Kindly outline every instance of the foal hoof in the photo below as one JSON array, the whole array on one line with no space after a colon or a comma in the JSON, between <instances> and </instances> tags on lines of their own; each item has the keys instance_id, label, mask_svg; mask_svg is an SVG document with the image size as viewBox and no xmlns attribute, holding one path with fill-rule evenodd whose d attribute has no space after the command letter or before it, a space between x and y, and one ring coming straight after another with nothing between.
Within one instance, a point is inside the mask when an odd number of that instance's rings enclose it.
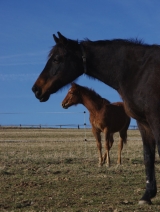
<instances>
[{"instance_id":1,"label":"foal hoof","mask_svg":"<svg viewBox=\"0 0 160 212\"><path fill-rule=\"evenodd\" d=\"M144 200L140 200L138 204L141 205L148 204L146 205L151 205L152 204L151 200L148 201Z\"/></svg>"}]
</instances>

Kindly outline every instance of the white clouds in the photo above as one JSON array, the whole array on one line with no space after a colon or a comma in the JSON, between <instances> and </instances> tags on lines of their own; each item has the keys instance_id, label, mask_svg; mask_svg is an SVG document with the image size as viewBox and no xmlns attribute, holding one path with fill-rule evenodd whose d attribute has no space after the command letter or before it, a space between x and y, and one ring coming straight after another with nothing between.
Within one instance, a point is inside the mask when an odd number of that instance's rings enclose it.
<instances>
[{"instance_id":1,"label":"white clouds","mask_svg":"<svg viewBox=\"0 0 160 212\"><path fill-rule=\"evenodd\" d=\"M30 81L37 78L37 74L0 74L0 81Z\"/></svg>"},{"instance_id":2,"label":"white clouds","mask_svg":"<svg viewBox=\"0 0 160 212\"><path fill-rule=\"evenodd\" d=\"M47 56L47 52L46 50L44 51L36 52L24 53L20 54L6 55L0 55L0 66L14 66L29 65L29 64L33 65L40 64L44 64L46 62L45 59Z\"/></svg>"},{"instance_id":3,"label":"white clouds","mask_svg":"<svg viewBox=\"0 0 160 212\"><path fill-rule=\"evenodd\" d=\"M45 51L35 52L26 53L16 54L10 55L0 56L0 60L3 59L14 58L16 58L19 57L17 58L26 56L31 57L35 56L38 57L39 55L43 55L47 53L46 49Z\"/></svg>"},{"instance_id":4,"label":"white clouds","mask_svg":"<svg viewBox=\"0 0 160 212\"><path fill-rule=\"evenodd\" d=\"M0 66L16 66L27 65L31 65L44 64L44 61L43 63L40 59L39 61L33 62L18 62L4 63L0 63Z\"/></svg>"}]
</instances>

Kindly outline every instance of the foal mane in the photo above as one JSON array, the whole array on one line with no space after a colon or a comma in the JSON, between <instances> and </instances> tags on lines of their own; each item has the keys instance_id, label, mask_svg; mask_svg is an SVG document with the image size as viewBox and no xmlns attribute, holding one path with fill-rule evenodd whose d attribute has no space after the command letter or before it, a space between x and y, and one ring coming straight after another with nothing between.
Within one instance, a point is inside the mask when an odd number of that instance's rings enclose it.
<instances>
[{"instance_id":1,"label":"foal mane","mask_svg":"<svg viewBox=\"0 0 160 212\"><path fill-rule=\"evenodd\" d=\"M84 87L79 85L75 83L74 83L78 88L80 91L85 92L85 93L88 97L92 97L90 98L97 100L95 99L99 99L107 103L108 104L110 104L110 101L106 100L108 99L103 98L97 93L92 89L84 86Z\"/></svg>"}]
</instances>

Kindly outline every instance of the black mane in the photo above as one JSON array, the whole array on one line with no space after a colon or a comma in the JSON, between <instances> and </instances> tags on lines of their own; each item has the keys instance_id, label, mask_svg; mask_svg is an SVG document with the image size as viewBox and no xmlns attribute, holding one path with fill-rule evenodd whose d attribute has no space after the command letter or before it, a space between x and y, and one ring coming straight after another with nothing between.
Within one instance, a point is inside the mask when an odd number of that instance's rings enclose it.
<instances>
[{"instance_id":1,"label":"black mane","mask_svg":"<svg viewBox=\"0 0 160 212\"><path fill-rule=\"evenodd\" d=\"M141 39L134 38L136 39L118 39L108 40L104 40L92 41L88 39L84 39L86 40L82 41L82 43L85 42L90 43L94 46L101 45L105 45L103 46L111 44L126 45L124 46L128 45L141 46L150 46L149 44L143 43L145 42Z\"/></svg>"},{"instance_id":2,"label":"black mane","mask_svg":"<svg viewBox=\"0 0 160 212\"><path fill-rule=\"evenodd\" d=\"M92 41L87 38L84 38L86 39L80 41L78 40L67 39L69 45L72 50L77 49L77 45L81 43L86 43L94 45L92 46L102 45L104 46L109 44L113 44L129 46L133 45L136 46L154 46L152 45L147 44L141 39L134 38L128 39L118 39L106 40L102 40ZM56 44L55 46L53 46L49 52L48 57L49 59L52 56L53 52L56 48ZM61 45L63 44L58 44L58 49L59 47L65 49L65 46ZM158 45L153 45L156 46Z\"/></svg>"}]
</instances>

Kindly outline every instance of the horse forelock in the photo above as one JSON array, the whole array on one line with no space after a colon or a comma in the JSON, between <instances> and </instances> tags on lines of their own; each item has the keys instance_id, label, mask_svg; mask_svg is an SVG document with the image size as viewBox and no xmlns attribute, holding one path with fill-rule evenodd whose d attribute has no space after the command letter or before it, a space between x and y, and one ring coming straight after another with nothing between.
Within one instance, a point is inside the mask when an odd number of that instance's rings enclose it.
<instances>
[{"instance_id":1,"label":"horse forelock","mask_svg":"<svg viewBox=\"0 0 160 212\"><path fill-rule=\"evenodd\" d=\"M62 52L64 50L64 46L61 44L56 44L56 45L52 47L50 51L49 50L48 58L53 57L51 56L55 53L53 52L60 51L60 48Z\"/></svg>"},{"instance_id":2,"label":"horse forelock","mask_svg":"<svg viewBox=\"0 0 160 212\"><path fill-rule=\"evenodd\" d=\"M53 46L49 52L48 57L49 58L52 56L55 51L59 51L61 49L63 51L67 51L72 50L72 51L76 50L78 45L79 45L80 42L77 40L67 39L68 41L66 45L65 45L61 43L59 43Z\"/></svg>"}]
</instances>

